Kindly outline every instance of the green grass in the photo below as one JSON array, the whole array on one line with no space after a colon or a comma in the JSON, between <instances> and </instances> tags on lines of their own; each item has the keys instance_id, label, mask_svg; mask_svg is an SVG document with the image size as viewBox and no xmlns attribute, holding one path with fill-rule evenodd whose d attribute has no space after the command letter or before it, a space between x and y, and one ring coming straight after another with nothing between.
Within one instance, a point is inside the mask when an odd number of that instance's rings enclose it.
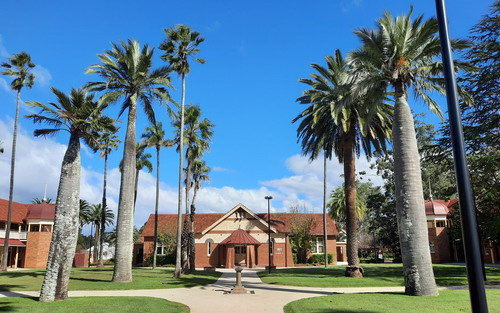
<instances>
[{"instance_id":1,"label":"green grass","mask_svg":"<svg viewBox=\"0 0 500 313\"><path fill-rule=\"evenodd\" d=\"M444 313L471 312L468 290L443 290L438 297L416 297L406 296L401 293L345 294L341 294L303 299L288 303L284 308L284 313L301 313L305 312L312 313L389 313ZM491 289L487 291L487 299L489 308L491 313L500 312L500 290L495 290Z\"/></svg>"},{"instance_id":2,"label":"green grass","mask_svg":"<svg viewBox=\"0 0 500 313\"><path fill-rule=\"evenodd\" d=\"M65 301L60 301L48 303L39 303L37 298L0 298L0 312L19 312L42 313L64 313L68 312L91 313L102 312L113 313L162 312L190 312L188 307L179 303L168 301L164 299L145 297L81 297L79 298L71 298Z\"/></svg>"},{"instance_id":3,"label":"green grass","mask_svg":"<svg viewBox=\"0 0 500 313\"><path fill-rule=\"evenodd\" d=\"M263 282L271 284L299 286L320 287L365 287L404 286L401 264L368 264L363 265L365 277L356 279L344 277L345 266L335 266L326 268L322 267L303 267L275 270L270 275L265 271L257 272ZM434 271L437 284L441 286L467 285L467 278L465 266L451 265L434 265ZM486 283L492 285L496 285L500 284L500 268L487 267L486 270L488 280Z\"/></svg>"},{"instance_id":4,"label":"green grass","mask_svg":"<svg viewBox=\"0 0 500 313\"><path fill-rule=\"evenodd\" d=\"M221 274L220 272L206 271L197 271L192 274L183 275L181 279L172 279L174 269L169 268L165 268L153 270L149 268L133 268L133 282L127 283L115 283L111 282L113 272L113 268L108 268L74 268L72 271L69 286L69 290L120 290L143 289L160 289L190 287L215 283ZM46 270L21 270L19 271L11 271L4 273L0 273L0 291L36 291L40 290Z\"/></svg>"}]
</instances>

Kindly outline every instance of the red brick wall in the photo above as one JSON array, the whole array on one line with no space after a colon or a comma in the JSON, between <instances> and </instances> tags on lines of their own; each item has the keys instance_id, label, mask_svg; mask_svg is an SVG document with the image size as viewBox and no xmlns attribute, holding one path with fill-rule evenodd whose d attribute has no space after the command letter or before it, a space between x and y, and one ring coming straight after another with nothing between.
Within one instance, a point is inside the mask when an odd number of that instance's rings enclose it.
<instances>
[{"instance_id":1,"label":"red brick wall","mask_svg":"<svg viewBox=\"0 0 500 313\"><path fill-rule=\"evenodd\" d=\"M50 246L51 236L52 238L52 232L29 232L27 236L26 247L26 251L24 265L25 268L45 268L47 264Z\"/></svg>"},{"instance_id":2,"label":"red brick wall","mask_svg":"<svg viewBox=\"0 0 500 313\"><path fill-rule=\"evenodd\" d=\"M220 245L212 243L212 250L210 256L207 255L208 249L206 243L199 243L195 245L195 250L196 266L197 268L210 267L219 267L222 263L220 259L221 251L224 247Z\"/></svg>"},{"instance_id":3,"label":"red brick wall","mask_svg":"<svg viewBox=\"0 0 500 313\"><path fill-rule=\"evenodd\" d=\"M434 243L434 253L431 253L431 258L433 263L444 263L451 262L450 244L449 242L448 229L444 227L433 227L429 228L428 227L429 243Z\"/></svg>"}]
</instances>

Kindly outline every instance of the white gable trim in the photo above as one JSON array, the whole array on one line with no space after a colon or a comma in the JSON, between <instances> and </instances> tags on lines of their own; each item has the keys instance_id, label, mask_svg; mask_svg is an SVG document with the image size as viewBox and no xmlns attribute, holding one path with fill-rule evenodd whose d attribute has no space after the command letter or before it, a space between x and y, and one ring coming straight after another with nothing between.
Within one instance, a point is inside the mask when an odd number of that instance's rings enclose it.
<instances>
[{"instance_id":1,"label":"white gable trim","mask_svg":"<svg viewBox=\"0 0 500 313\"><path fill-rule=\"evenodd\" d=\"M241 208L242 209L246 212L252 217L267 227L268 227L269 224L267 222L260 218L254 213L245 206L240 203L234 207L222 217L214 223L205 229L201 234L204 235L213 229L237 210ZM273 233L278 233L278 232L275 228L271 226L270 228Z\"/></svg>"}]
</instances>

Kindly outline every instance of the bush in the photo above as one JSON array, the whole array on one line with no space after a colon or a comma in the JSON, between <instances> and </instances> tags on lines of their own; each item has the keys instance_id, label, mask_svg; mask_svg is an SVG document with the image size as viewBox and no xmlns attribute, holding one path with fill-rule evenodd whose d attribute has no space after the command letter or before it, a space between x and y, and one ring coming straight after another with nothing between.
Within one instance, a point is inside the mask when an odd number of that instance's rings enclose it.
<instances>
[{"instance_id":1,"label":"bush","mask_svg":"<svg viewBox=\"0 0 500 313\"><path fill-rule=\"evenodd\" d=\"M317 263L324 264L324 254L313 254L309 260L312 263ZM333 259L333 255L332 253L328 253L328 262L329 264L332 263Z\"/></svg>"},{"instance_id":2,"label":"bush","mask_svg":"<svg viewBox=\"0 0 500 313\"><path fill-rule=\"evenodd\" d=\"M157 255L157 266L163 266L175 264L176 255L175 254L161 255ZM152 266L153 262L153 255L150 255L147 259L147 266Z\"/></svg>"},{"instance_id":3,"label":"bush","mask_svg":"<svg viewBox=\"0 0 500 313\"><path fill-rule=\"evenodd\" d=\"M395 263L402 263L402 258L400 257L395 257L392 262Z\"/></svg>"},{"instance_id":4,"label":"bush","mask_svg":"<svg viewBox=\"0 0 500 313\"><path fill-rule=\"evenodd\" d=\"M298 264L298 260L297 255L296 253L292 253L292 257L294 264Z\"/></svg>"},{"instance_id":5,"label":"bush","mask_svg":"<svg viewBox=\"0 0 500 313\"><path fill-rule=\"evenodd\" d=\"M359 261L360 259L360 263L376 263L376 259L373 257L369 257L365 258L360 258Z\"/></svg>"}]
</instances>

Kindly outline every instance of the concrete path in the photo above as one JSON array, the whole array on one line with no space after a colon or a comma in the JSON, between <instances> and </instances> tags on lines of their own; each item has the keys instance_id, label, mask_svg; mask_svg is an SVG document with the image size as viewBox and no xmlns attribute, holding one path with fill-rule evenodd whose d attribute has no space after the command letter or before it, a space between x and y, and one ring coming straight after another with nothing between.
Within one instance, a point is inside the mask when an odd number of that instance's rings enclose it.
<instances>
[{"instance_id":1,"label":"concrete path","mask_svg":"<svg viewBox=\"0 0 500 313\"><path fill-rule=\"evenodd\" d=\"M404 287L371 287L349 288L323 288L284 286L266 284L262 282L256 273L263 269L245 269L242 273L242 283L247 290L248 294L232 294L228 293L235 284L236 277L234 269L217 269L223 273L217 282L211 285L189 288L159 289L148 290L70 291L68 296L73 297L100 296L140 296L161 298L182 303L190 307L192 313L206 313L215 312L219 313L250 312L262 313L267 312L283 312L283 307L289 302L303 298L330 295L336 293L395 292L404 291ZM0 292L0 297L39 297L39 292Z\"/></svg>"}]
</instances>

